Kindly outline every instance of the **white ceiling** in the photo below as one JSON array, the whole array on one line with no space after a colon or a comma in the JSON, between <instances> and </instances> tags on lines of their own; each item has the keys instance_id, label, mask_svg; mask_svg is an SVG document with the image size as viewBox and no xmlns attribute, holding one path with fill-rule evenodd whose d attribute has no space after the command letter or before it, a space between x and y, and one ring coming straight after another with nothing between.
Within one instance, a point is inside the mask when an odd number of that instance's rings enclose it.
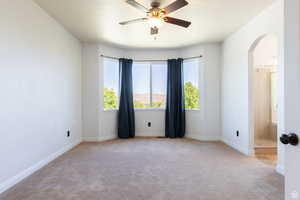
<instances>
[{"instance_id":1,"label":"white ceiling","mask_svg":"<svg viewBox=\"0 0 300 200\"><path fill-rule=\"evenodd\" d=\"M191 21L192 25L187 29L176 26L170 24L166 24L161 28L156 40L151 36L148 24L146 23L133 24L125 26L120 26L118 22L138 18L145 17L144 13L139 11L125 3L125 0L35 0L36 2L69 30L74 35L83 42L102 42L125 47L140 48L172 48L186 46L198 43L217 42L224 40L229 34L235 31L240 27L245 24L252 18L257 15L275 0L187 0L189 5L171 14L170 16L180 18ZM140 4L150 7L151 0L137 0ZM161 0L161 8L175 0Z\"/></svg>"}]
</instances>

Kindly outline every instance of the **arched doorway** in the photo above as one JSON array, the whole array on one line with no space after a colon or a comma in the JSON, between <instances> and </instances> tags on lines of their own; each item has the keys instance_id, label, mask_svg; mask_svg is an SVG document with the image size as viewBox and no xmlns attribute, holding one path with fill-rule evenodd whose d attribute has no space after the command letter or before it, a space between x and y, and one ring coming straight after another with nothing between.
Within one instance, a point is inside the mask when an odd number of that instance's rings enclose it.
<instances>
[{"instance_id":1,"label":"arched doorway","mask_svg":"<svg viewBox=\"0 0 300 200\"><path fill-rule=\"evenodd\" d=\"M278 65L279 48L278 39L275 35L263 35L256 40L251 47L249 53L249 58L250 90L250 108L249 112L251 121L250 125L251 143L251 150L255 156L268 162L275 167L277 163L277 153L278 145L277 141L278 129Z\"/></svg>"}]
</instances>

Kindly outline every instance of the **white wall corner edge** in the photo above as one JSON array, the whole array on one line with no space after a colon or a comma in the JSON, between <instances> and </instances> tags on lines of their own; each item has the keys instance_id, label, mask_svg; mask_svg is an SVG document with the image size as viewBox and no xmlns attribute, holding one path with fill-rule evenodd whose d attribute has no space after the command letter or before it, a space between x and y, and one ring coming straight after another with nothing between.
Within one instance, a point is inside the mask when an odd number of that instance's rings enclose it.
<instances>
[{"instance_id":1,"label":"white wall corner edge","mask_svg":"<svg viewBox=\"0 0 300 200\"><path fill-rule=\"evenodd\" d=\"M193 139L201 141L221 141L221 136L213 135L202 135L198 133L187 133L186 136L186 138Z\"/></svg>"},{"instance_id":2,"label":"white wall corner edge","mask_svg":"<svg viewBox=\"0 0 300 200\"><path fill-rule=\"evenodd\" d=\"M279 163L276 167L276 172L284 176L285 174L285 172L284 165L280 164Z\"/></svg>"},{"instance_id":3,"label":"white wall corner edge","mask_svg":"<svg viewBox=\"0 0 300 200\"><path fill-rule=\"evenodd\" d=\"M98 141L103 142L101 141L106 141L116 139L118 138L116 134L109 134L101 136L98 138Z\"/></svg>"},{"instance_id":4,"label":"white wall corner edge","mask_svg":"<svg viewBox=\"0 0 300 200\"><path fill-rule=\"evenodd\" d=\"M114 134L109 134L111 135L107 134L109 135L105 135L97 137L96 136L92 137L83 137L83 142L102 142L104 141L116 139L118 137Z\"/></svg>"},{"instance_id":5,"label":"white wall corner edge","mask_svg":"<svg viewBox=\"0 0 300 200\"><path fill-rule=\"evenodd\" d=\"M70 144L69 144L65 146L59 150L49 155L49 156L23 171L19 173L13 177L2 183L0 183L0 194L8 190L23 180L42 168L62 155L75 147L81 143L81 140L80 140Z\"/></svg>"},{"instance_id":6,"label":"white wall corner edge","mask_svg":"<svg viewBox=\"0 0 300 200\"><path fill-rule=\"evenodd\" d=\"M222 141L223 143L232 148L240 152L241 153L242 153L249 156L251 155L251 153L248 148L249 147L245 147L242 145L238 145L234 143L233 142L223 138Z\"/></svg>"},{"instance_id":7,"label":"white wall corner edge","mask_svg":"<svg viewBox=\"0 0 300 200\"><path fill-rule=\"evenodd\" d=\"M99 138L97 137L84 137L82 138L83 142L95 142L99 141Z\"/></svg>"}]
</instances>

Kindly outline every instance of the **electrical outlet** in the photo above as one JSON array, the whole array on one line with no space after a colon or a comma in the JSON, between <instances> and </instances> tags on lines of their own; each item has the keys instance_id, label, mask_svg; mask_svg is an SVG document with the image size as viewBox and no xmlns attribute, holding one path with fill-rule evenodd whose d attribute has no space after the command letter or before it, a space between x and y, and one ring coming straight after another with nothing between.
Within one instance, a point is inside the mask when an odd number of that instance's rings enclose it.
<instances>
[{"instance_id":1,"label":"electrical outlet","mask_svg":"<svg viewBox=\"0 0 300 200\"><path fill-rule=\"evenodd\" d=\"M240 134L238 129L236 132L236 136L239 137L239 133Z\"/></svg>"},{"instance_id":2,"label":"electrical outlet","mask_svg":"<svg viewBox=\"0 0 300 200\"><path fill-rule=\"evenodd\" d=\"M67 137L70 137L71 135L71 131L69 130L67 130Z\"/></svg>"},{"instance_id":3,"label":"electrical outlet","mask_svg":"<svg viewBox=\"0 0 300 200\"><path fill-rule=\"evenodd\" d=\"M152 124L150 123L152 122L148 122L148 127L151 127Z\"/></svg>"}]
</instances>

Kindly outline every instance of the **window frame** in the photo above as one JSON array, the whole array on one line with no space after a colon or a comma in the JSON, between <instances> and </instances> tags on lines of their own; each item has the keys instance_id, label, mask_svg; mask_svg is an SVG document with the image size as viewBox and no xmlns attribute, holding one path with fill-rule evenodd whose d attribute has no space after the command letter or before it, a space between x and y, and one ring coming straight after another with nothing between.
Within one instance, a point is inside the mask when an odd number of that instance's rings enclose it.
<instances>
[{"instance_id":1,"label":"window frame","mask_svg":"<svg viewBox=\"0 0 300 200\"><path fill-rule=\"evenodd\" d=\"M204 64L203 59L199 58L192 59L192 60L196 60L198 63L197 68L198 66L198 82L199 102L199 109L186 109L186 111L197 112L204 110L204 104L205 100L204 95L205 97L204 82ZM150 68L150 107L148 108L136 108L133 110L140 111L162 111L166 110L166 106L159 108L154 108L152 107L153 101L153 96L152 98L153 92L153 84L152 86L153 80L152 81L153 73L153 64L165 64L167 68L167 61L134 61L133 64L136 63L148 63ZM105 112L114 112L119 110L120 90L120 74L118 74L118 79L119 81L117 99L118 97L117 104L118 102L117 108L113 109L105 109L104 106L104 77L104 59L102 59L102 78L103 82L102 91L102 110ZM183 60L183 72L184 74L184 62L186 62L190 61L191 59L187 60ZM167 92L166 90L166 94L167 96Z\"/></svg>"},{"instance_id":2,"label":"window frame","mask_svg":"<svg viewBox=\"0 0 300 200\"><path fill-rule=\"evenodd\" d=\"M156 64L161 64L166 65L166 69L167 67L167 61L134 61L133 64L138 63L148 64L149 66L149 70L150 78L149 76L150 91L149 96L150 94L150 107L148 108L135 108L135 110L140 111L146 110L151 111L156 110L158 111L167 109L166 108L166 106L158 108L152 107L153 105L153 65ZM166 96L167 95L167 91L165 91Z\"/></svg>"},{"instance_id":3,"label":"window frame","mask_svg":"<svg viewBox=\"0 0 300 200\"><path fill-rule=\"evenodd\" d=\"M199 112L203 110L204 102L203 104L204 100L204 81L203 70L205 70L201 66L205 65L202 62L204 61L200 58L194 58L192 59L188 59L183 61L183 74L184 72L184 63L190 61L197 61L198 63L197 68L198 66L198 85L197 83L198 89L198 97L199 95L198 104L199 109L184 109L187 111L192 111ZM185 85L185 80L183 80L183 81Z\"/></svg>"},{"instance_id":4,"label":"window frame","mask_svg":"<svg viewBox=\"0 0 300 200\"><path fill-rule=\"evenodd\" d=\"M102 102L102 110L105 112L110 112L117 111L119 110L120 96L120 73L118 73L118 87L116 92L117 98L117 104L116 108L110 109L106 109L105 107L104 98L105 80L104 76L105 68L105 60L110 60L116 62L118 66L118 72L120 72L120 70L119 61L112 58L102 58L102 62L101 60L102 65L101 69L102 79L102 94L100 95Z\"/></svg>"}]
</instances>

